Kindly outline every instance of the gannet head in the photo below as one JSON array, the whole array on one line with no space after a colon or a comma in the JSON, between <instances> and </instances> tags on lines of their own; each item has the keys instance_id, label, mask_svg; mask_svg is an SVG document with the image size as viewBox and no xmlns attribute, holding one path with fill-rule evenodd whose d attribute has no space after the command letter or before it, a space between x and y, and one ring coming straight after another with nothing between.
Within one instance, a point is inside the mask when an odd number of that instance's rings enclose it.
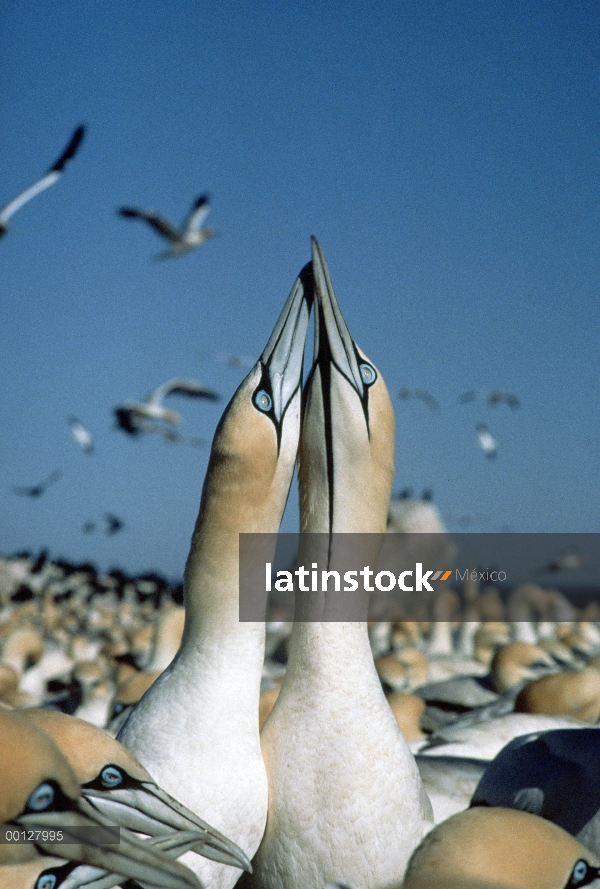
<instances>
[{"instance_id":1,"label":"gannet head","mask_svg":"<svg viewBox=\"0 0 600 889\"><path fill-rule=\"evenodd\" d=\"M213 530L233 531L237 533L277 532L290 488L297 453L300 423L301 382L305 340L312 301L312 285L310 265L304 268L296 280L280 317L261 356L233 396L218 425L214 438L204 486L195 538L208 523Z\"/></svg>"},{"instance_id":2,"label":"gannet head","mask_svg":"<svg viewBox=\"0 0 600 889\"><path fill-rule=\"evenodd\" d=\"M195 876L182 865L153 850L131 835L121 836L118 845L82 841L80 837L72 843L58 842L52 833L81 828L97 828L113 823L103 818L92 816L80 794L80 784L68 761L50 737L22 714L2 709L0 713L0 733L2 768L0 772L0 814L3 824L9 823L26 829L39 830L33 846L28 846L21 860L28 861L42 853L87 864L140 881L182 889L200 886ZM7 846L2 846L2 856L6 854Z\"/></svg>"},{"instance_id":3,"label":"gannet head","mask_svg":"<svg viewBox=\"0 0 600 889\"><path fill-rule=\"evenodd\" d=\"M102 730L81 719L56 711L37 709L22 712L28 719L48 734L67 758L81 786L81 794L90 807L92 816L98 812L113 824L153 836L173 834L179 831L193 831L197 833L197 842L190 848L205 857L250 871L250 864L245 854L233 843L160 788L144 767L125 747Z\"/></svg>"},{"instance_id":4,"label":"gannet head","mask_svg":"<svg viewBox=\"0 0 600 889\"><path fill-rule=\"evenodd\" d=\"M394 415L390 398L381 374L353 341L337 303L322 250L316 239L312 238L312 258L315 292L315 355L312 369L304 390L304 410L299 456L299 474L301 509L301 531L322 532L385 532L394 468Z\"/></svg>"}]
</instances>

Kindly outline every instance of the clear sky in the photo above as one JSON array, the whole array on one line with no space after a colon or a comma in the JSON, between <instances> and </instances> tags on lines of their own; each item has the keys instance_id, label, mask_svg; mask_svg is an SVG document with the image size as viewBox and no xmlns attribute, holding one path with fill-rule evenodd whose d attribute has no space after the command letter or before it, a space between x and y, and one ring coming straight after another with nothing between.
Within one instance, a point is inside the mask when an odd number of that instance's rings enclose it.
<instances>
[{"instance_id":1,"label":"clear sky","mask_svg":"<svg viewBox=\"0 0 600 889\"><path fill-rule=\"evenodd\" d=\"M216 405L173 397L170 404L185 417L184 433L210 439L225 405L245 373L212 360L214 351L259 357L301 265L310 257L309 235L320 238L349 331L383 375L393 396L402 387L426 389L440 402L439 412L420 401L396 401L396 488L430 489L451 529L469 515L471 531L598 531L599 354L600 204L600 7L590 0L489 2L442 0L274 3L133 0L127 3L33 1L4 8L0 28L2 70L0 206L32 182L57 158L77 123L89 127L80 151L59 182L17 213L0 245L0 553L48 548L52 556L181 576L195 519L209 450L171 444L156 435L133 441L113 428L112 407L139 398L171 377L195 378L224 395ZM184 258L154 263L163 242L144 223L119 219L114 210L124 204L157 210L178 223L204 190L213 195L209 223L221 234ZM461 392L501 388L520 397L521 410L457 402ZM96 453L87 455L71 440L66 418L75 414L96 437ZM59 466L64 476L38 500L16 496L11 488L38 482ZM498 441L498 457L491 462L478 447L475 426L485 421ZM127 523L119 534L106 536L102 516L113 511ZM297 528L297 498L292 495L283 525L288 532ZM81 531L89 519L98 523L93 534Z\"/></svg>"}]
</instances>

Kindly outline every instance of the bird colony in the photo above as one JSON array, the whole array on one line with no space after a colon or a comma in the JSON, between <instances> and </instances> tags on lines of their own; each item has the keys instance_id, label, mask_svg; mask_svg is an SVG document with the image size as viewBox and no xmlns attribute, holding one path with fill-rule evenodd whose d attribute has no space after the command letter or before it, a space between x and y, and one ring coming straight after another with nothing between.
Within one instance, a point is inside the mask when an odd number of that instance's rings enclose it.
<instances>
[{"instance_id":1,"label":"bird colony","mask_svg":"<svg viewBox=\"0 0 600 889\"><path fill-rule=\"evenodd\" d=\"M460 591L437 585L410 620L369 621L367 595L357 592L352 621L341 619L335 599L298 591L295 620L239 621L239 534L277 534L297 464L301 531L308 541L306 555L336 566L339 556L333 535L362 534L366 549L355 560L376 557L388 530L397 534L446 531L428 490L416 501L408 490L393 500L394 410L382 374L353 339L341 313L321 246L313 237L311 261L300 271L263 350L224 411L214 438L181 589L174 590L157 574L134 577L24 554L0 559L0 889L108 889L114 887L301 889L570 889L600 886L600 612L595 603L578 610L558 591L527 583L502 596L497 588L476 589L469 578ZM163 404L170 395L214 399L217 395L194 381L173 379L140 401L124 402L113 410L119 429L131 437L154 433L179 441L179 415ZM143 219L170 242L168 257L196 248L213 232L201 228L209 202L202 194L180 230L152 212L122 207L121 217ZM49 173L0 210L0 234L18 209L59 179L84 137L80 126ZM472 391L458 400L517 409L520 401L511 393ZM68 418L71 434L84 453L94 454L94 437L76 417ZM62 477L58 468L38 483L13 489L16 495L38 498ZM438 401L423 389L402 388L395 397L439 410ZM479 444L488 459L496 457L497 443L484 422L477 426ZM315 319L311 372L302 375L310 315ZM106 534L117 534L124 522L111 513L105 515Z\"/></svg>"}]
</instances>

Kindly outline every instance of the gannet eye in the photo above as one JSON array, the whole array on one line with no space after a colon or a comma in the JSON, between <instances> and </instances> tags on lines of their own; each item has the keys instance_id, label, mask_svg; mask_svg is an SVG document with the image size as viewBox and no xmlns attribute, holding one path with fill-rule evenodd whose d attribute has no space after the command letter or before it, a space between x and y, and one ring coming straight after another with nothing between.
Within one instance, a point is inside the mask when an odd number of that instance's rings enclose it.
<instances>
[{"instance_id":1,"label":"gannet eye","mask_svg":"<svg viewBox=\"0 0 600 889\"><path fill-rule=\"evenodd\" d=\"M55 792L51 784L47 783L43 783L34 790L27 802L27 808L38 812L46 810L53 803Z\"/></svg>"},{"instance_id":2,"label":"gannet eye","mask_svg":"<svg viewBox=\"0 0 600 889\"><path fill-rule=\"evenodd\" d=\"M366 363L359 364L359 369L363 383L368 386L372 385L377 378L377 374L375 370L371 365Z\"/></svg>"},{"instance_id":3,"label":"gannet eye","mask_svg":"<svg viewBox=\"0 0 600 889\"><path fill-rule=\"evenodd\" d=\"M48 873L46 874L42 874L38 879L35 884L35 889L54 889L57 882L57 878L54 874Z\"/></svg>"},{"instance_id":4,"label":"gannet eye","mask_svg":"<svg viewBox=\"0 0 600 889\"><path fill-rule=\"evenodd\" d=\"M583 859L579 859L575 864L568 883L566 889L575 889L578 887L588 885L600 875L600 870L593 868Z\"/></svg>"},{"instance_id":5,"label":"gannet eye","mask_svg":"<svg viewBox=\"0 0 600 889\"><path fill-rule=\"evenodd\" d=\"M120 770L116 766L110 765L103 769L100 776L103 786L107 788L114 788L121 784L123 780L123 776Z\"/></svg>"},{"instance_id":6,"label":"gannet eye","mask_svg":"<svg viewBox=\"0 0 600 889\"><path fill-rule=\"evenodd\" d=\"M260 410L264 412L268 412L271 408L273 403L270 395L263 388L255 394L254 399L254 403L256 407Z\"/></svg>"}]
</instances>

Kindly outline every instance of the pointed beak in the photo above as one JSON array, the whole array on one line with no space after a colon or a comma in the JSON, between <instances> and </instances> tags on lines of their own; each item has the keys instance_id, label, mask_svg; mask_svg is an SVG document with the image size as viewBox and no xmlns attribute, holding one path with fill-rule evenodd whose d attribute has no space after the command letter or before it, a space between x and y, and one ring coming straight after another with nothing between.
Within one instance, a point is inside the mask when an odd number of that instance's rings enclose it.
<instances>
[{"instance_id":1,"label":"pointed beak","mask_svg":"<svg viewBox=\"0 0 600 889\"><path fill-rule=\"evenodd\" d=\"M326 362L333 364L355 389L362 400L365 394L365 386L359 369L360 357L340 310L332 285L322 248L314 236L311 238L312 254L312 262L317 302L315 313L315 364L322 364Z\"/></svg>"},{"instance_id":2,"label":"pointed beak","mask_svg":"<svg viewBox=\"0 0 600 889\"><path fill-rule=\"evenodd\" d=\"M122 834L119 843L93 843L89 834L92 830L108 826L104 819L89 817L84 812L88 809L80 796L71 810L34 813L19 816L14 822L22 826L63 833L63 840L73 830L73 842L58 842L36 837L35 846L45 854L101 869L104 873L114 874L167 889L201 889L201 884L193 872L166 854L128 834L124 839ZM82 842L80 828L86 828L88 842ZM102 887L116 884L102 883Z\"/></svg>"},{"instance_id":3,"label":"pointed beak","mask_svg":"<svg viewBox=\"0 0 600 889\"><path fill-rule=\"evenodd\" d=\"M83 788L82 794L87 802L105 819L114 824L155 837L167 835L181 831L192 831L196 833L196 840L192 850L207 858L252 872L250 861L240 848L155 784L143 781L141 787L116 789L105 792Z\"/></svg>"},{"instance_id":4,"label":"pointed beak","mask_svg":"<svg viewBox=\"0 0 600 889\"><path fill-rule=\"evenodd\" d=\"M313 298L312 263L308 263L301 271L297 278L279 319L259 360L263 368L263 375L268 377L269 385L273 398L273 413L277 423L281 423L282 419L289 404L301 384L305 341Z\"/></svg>"}]
</instances>

